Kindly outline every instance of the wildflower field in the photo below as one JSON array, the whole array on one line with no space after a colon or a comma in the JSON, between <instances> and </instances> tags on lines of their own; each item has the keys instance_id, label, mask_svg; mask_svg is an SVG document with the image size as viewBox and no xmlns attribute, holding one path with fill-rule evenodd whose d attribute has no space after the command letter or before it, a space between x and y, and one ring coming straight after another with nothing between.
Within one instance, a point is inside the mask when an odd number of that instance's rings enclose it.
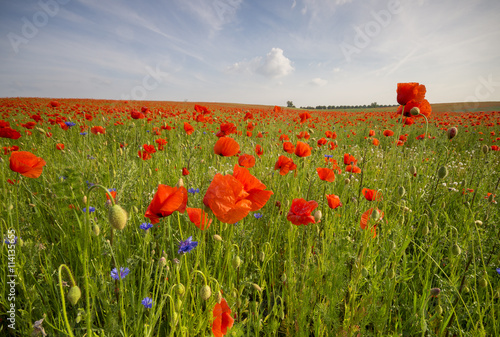
<instances>
[{"instance_id":1,"label":"wildflower field","mask_svg":"<svg viewBox=\"0 0 500 337\"><path fill-rule=\"evenodd\" d=\"M73 99L0 98L1 176L0 212L1 216L0 336L463 336L500 336L500 213L495 199L500 183L500 111L434 112L417 84L398 84L397 101L402 106L386 109L310 111L269 106L206 103L114 101Z\"/></svg>"}]
</instances>

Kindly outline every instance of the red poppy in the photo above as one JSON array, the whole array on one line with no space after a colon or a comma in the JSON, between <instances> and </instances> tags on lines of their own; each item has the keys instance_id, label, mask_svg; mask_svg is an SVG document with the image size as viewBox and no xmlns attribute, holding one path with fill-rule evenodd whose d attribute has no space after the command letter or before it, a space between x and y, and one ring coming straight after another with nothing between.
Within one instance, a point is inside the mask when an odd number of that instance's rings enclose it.
<instances>
[{"instance_id":1,"label":"red poppy","mask_svg":"<svg viewBox=\"0 0 500 337\"><path fill-rule=\"evenodd\" d=\"M294 153L295 149L295 145L294 147L293 143L289 142L284 142L283 145L283 150L288 153Z\"/></svg>"},{"instance_id":2,"label":"red poppy","mask_svg":"<svg viewBox=\"0 0 500 337\"><path fill-rule=\"evenodd\" d=\"M362 193L366 199L366 200L370 201L374 201L374 200L378 201L382 199L382 195L381 192L377 192L377 190L376 190L364 188L362 189Z\"/></svg>"},{"instance_id":3,"label":"red poppy","mask_svg":"<svg viewBox=\"0 0 500 337\"><path fill-rule=\"evenodd\" d=\"M21 137L21 133L9 127L4 127L0 128L0 136L1 138L18 139Z\"/></svg>"},{"instance_id":4,"label":"red poppy","mask_svg":"<svg viewBox=\"0 0 500 337\"><path fill-rule=\"evenodd\" d=\"M208 214L200 208L186 208L190 221L202 230L208 229L211 223L212 223L212 219L209 219Z\"/></svg>"},{"instance_id":5,"label":"red poppy","mask_svg":"<svg viewBox=\"0 0 500 337\"><path fill-rule=\"evenodd\" d=\"M232 123L225 123L220 125L220 131L215 135L218 137L223 137L237 132L237 130L236 126Z\"/></svg>"},{"instance_id":6,"label":"red poppy","mask_svg":"<svg viewBox=\"0 0 500 337\"><path fill-rule=\"evenodd\" d=\"M160 218L168 216L177 211L184 214L187 202L187 190L183 187L172 187L165 185L159 184L158 189L146 211L145 217L149 218L152 224L158 223Z\"/></svg>"},{"instance_id":7,"label":"red poppy","mask_svg":"<svg viewBox=\"0 0 500 337\"><path fill-rule=\"evenodd\" d=\"M104 127L100 126L95 126L91 128L91 133L96 134L94 135L101 134L105 134L106 132Z\"/></svg>"},{"instance_id":8,"label":"red poppy","mask_svg":"<svg viewBox=\"0 0 500 337\"><path fill-rule=\"evenodd\" d=\"M411 82L413 83L397 83L397 102L402 105L405 105L412 100L420 101L424 99L426 91L425 85L420 85L417 83Z\"/></svg>"},{"instance_id":9,"label":"red poppy","mask_svg":"<svg viewBox=\"0 0 500 337\"><path fill-rule=\"evenodd\" d=\"M189 175L189 172L187 168L185 166L182 170L182 175L185 176Z\"/></svg>"},{"instance_id":10,"label":"red poppy","mask_svg":"<svg viewBox=\"0 0 500 337\"><path fill-rule=\"evenodd\" d=\"M158 145L158 150L163 150L165 145L167 144L167 141L165 139L159 138L160 139L156 139L155 141Z\"/></svg>"},{"instance_id":11,"label":"red poppy","mask_svg":"<svg viewBox=\"0 0 500 337\"><path fill-rule=\"evenodd\" d=\"M298 140L295 150L295 155L299 156L300 157L306 157L311 155L311 147L307 144L303 142L299 141Z\"/></svg>"},{"instance_id":12,"label":"red poppy","mask_svg":"<svg viewBox=\"0 0 500 337\"><path fill-rule=\"evenodd\" d=\"M294 199L291 206L290 210L287 216L287 220L291 222L295 225L306 225L309 223L316 223L314 218L311 214L314 209L318 207L318 203L315 200L307 201L301 198L299 199Z\"/></svg>"},{"instance_id":13,"label":"red poppy","mask_svg":"<svg viewBox=\"0 0 500 337\"><path fill-rule=\"evenodd\" d=\"M318 147L325 145L327 142L328 141L324 138L322 138L318 140L317 143Z\"/></svg>"},{"instance_id":14,"label":"red poppy","mask_svg":"<svg viewBox=\"0 0 500 337\"><path fill-rule=\"evenodd\" d=\"M266 186L255 177L246 169L235 165L233 171L233 175L226 175L216 174L205 194L203 201L204 204L211 209L215 216L221 221L225 223L233 224L247 216L250 211L255 211L261 209L267 202L273 192L265 190Z\"/></svg>"},{"instance_id":15,"label":"red poppy","mask_svg":"<svg viewBox=\"0 0 500 337\"><path fill-rule=\"evenodd\" d=\"M362 214L360 222L360 227L364 230L367 226L368 224L371 219L371 215L373 211L372 207ZM375 224L372 228L371 230L373 234L373 237L376 237L376 230L377 224ZM384 214L382 211L378 210L380 214L378 221L383 219Z\"/></svg>"},{"instance_id":16,"label":"red poppy","mask_svg":"<svg viewBox=\"0 0 500 337\"><path fill-rule=\"evenodd\" d=\"M151 154L156 153L156 149L155 149L154 145L145 144L144 143L143 148L147 153Z\"/></svg>"},{"instance_id":17,"label":"red poppy","mask_svg":"<svg viewBox=\"0 0 500 337\"><path fill-rule=\"evenodd\" d=\"M146 151L140 151L139 149L138 154L138 156L143 160L148 160L152 158L151 155L151 154Z\"/></svg>"},{"instance_id":18,"label":"red poppy","mask_svg":"<svg viewBox=\"0 0 500 337\"><path fill-rule=\"evenodd\" d=\"M261 145L257 144L255 150L256 153L259 158L261 158L261 156L263 153L263 149Z\"/></svg>"},{"instance_id":19,"label":"red poppy","mask_svg":"<svg viewBox=\"0 0 500 337\"><path fill-rule=\"evenodd\" d=\"M10 168L11 170L29 178L38 178L41 174L46 163L42 158L37 157L33 154L29 152L23 151L16 151L11 154L9 161L10 161Z\"/></svg>"},{"instance_id":20,"label":"red poppy","mask_svg":"<svg viewBox=\"0 0 500 337\"><path fill-rule=\"evenodd\" d=\"M227 334L227 330L233 326L234 320L231 316L231 310L228 305L225 299L223 297L220 304L216 303L213 310L213 315L214 319L212 327L212 332L215 337L221 337Z\"/></svg>"},{"instance_id":21,"label":"red poppy","mask_svg":"<svg viewBox=\"0 0 500 337\"><path fill-rule=\"evenodd\" d=\"M329 182L334 182L335 178L335 174L334 171L328 168L316 168L318 175L321 180Z\"/></svg>"},{"instance_id":22,"label":"red poppy","mask_svg":"<svg viewBox=\"0 0 500 337\"><path fill-rule=\"evenodd\" d=\"M492 145L491 148L492 151L500 151L500 147L496 145Z\"/></svg>"},{"instance_id":23,"label":"red poppy","mask_svg":"<svg viewBox=\"0 0 500 337\"><path fill-rule=\"evenodd\" d=\"M205 114L209 114L210 112L207 107L196 104L195 105L195 110L199 113Z\"/></svg>"},{"instance_id":24,"label":"red poppy","mask_svg":"<svg viewBox=\"0 0 500 337\"><path fill-rule=\"evenodd\" d=\"M277 159L279 160L275 163L274 170L280 170L280 175L285 175L291 170L291 166L293 163L294 162L290 159L284 156L281 156Z\"/></svg>"},{"instance_id":25,"label":"red poppy","mask_svg":"<svg viewBox=\"0 0 500 337\"><path fill-rule=\"evenodd\" d=\"M394 134L395 133L391 130L384 130L383 135L387 137L393 136Z\"/></svg>"},{"instance_id":26,"label":"red poppy","mask_svg":"<svg viewBox=\"0 0 500 337\"><path fill-rule=\"evenodd\" d=\"M191 135L194 131L194 129L189 123L185 122L184 125L184 129L187 135Z\"/></svg>"},{"instance_id":27,"label":"red poppy","mask_svg":"<svg viewBox=\"0 0 500 337\"><path fill-rule=\"evenodd\" d=\"M59 144L56 144L56 149L59 150L64 150L65 146L65 145L61 143L57 143Z\"/></svg>"},{"instance_id":28,"label":"red poppy","mask_svg":"<svg viewBox=\"0 0 500 337\"><path fill-rule=\"evenodd\" d=\"M343 206L338 196L333 194L329 194L331 195L326 195L328 205L331 209L335 209Z\"/></svg>"},{"instance_id":29,"label":"red poppy","mask_svg":"<svg viewBox=\"0 0 500 337\"><path fill-rule=\"evenodd\" d=\"M220 137L214 146L214 153L218 155L228 157L236 155L239 152L240 148L238 143L233 139L229 137Z\"/></svg>"},{"instance_id":30,"label":"red poppy","mask_svg":"<svg viewBox=\"0 0 500 337\"><path fill-rule=\"evenodd\" d=\"M372 144L375 146L377 146L381 143L380 142L378 139L374 138L372 140Z\"/></svg>"},{"instance_id":31,"label":"red poppy","mask_svg":"<svg viewBox=\"0 0 500 337\"><path fill-rule=\"evenodd\" d=\"M142 113L138 111L133 110L131 113L131 117L134 119L144 119L145 117L146 116Z\"/></svg>"},{"instance_id":32,"label":"red poppy","mask_svg":"<svg viewBox=\"0 0 500 337\"><path fill-rule=\"evenodd\" d=\"M112 199L116 199L117 192L113 190L109 191L109 193L114 198ZM108 194L108 193L104 194L106 195L106 199L109 200L110 200L110 198Z\"/></svg>"},{"instance_id":33,"label":"red poppy","mask_svg":"<svg viewBox=\"0 0 500 337\"><path fill-rule=\"evenodd\" d=\"M238 164L243 167L251 168L251 167L255 166L255 157L251 155L247 154L244 154L240 156L238 160Z\"/></svg>"},{"instance_id":34,"label":"red poppy","mask_svg":"<svg viewBox=\"0 0 500 337\"><path fill-rule=\"evenodd\" d=\"M432 111L432 107L428 101L424 99L425 100L419 101L412 100L406 104L404 110L403 115L407 117L421 117L421 115L423 115L427 117L429 117ZM411 114L411 110L415 107L419 109L420 113L419 115L415 115L415 116ZM397 115L402 113L402 106L400 106L397 111Z\"/></svg>"},{"instance_id":35,"label":"red poppy","mask_svg":"<svg viewBox=\"0 0 500 337\"><path fill-rule=\"evenodd\" d=\"M373 130L369 130L369 137L371 137L375 135L375 131Z\"/></svg>"},{"instance_id":36,"label":"red poppy","mask_svg":"<svg viewBox=\"0 0 500 337\"><path fill-rule=\"evenodd\" d=\"M347 165L345 169L347 173L348 172L357 173L361 173L361 169L357 166Z\"/></svg>"},{"instance_id":37,"label":"red poppy","mask_svg":"<svg viewBox=\"0 0 500 337\"><path fill-rule=\"evenodd\" d=\"M351 155L346 153L345 155L344 153L344 164L347 165L352 165L350 164L356 165L357 163L357 159L355 159L355 157Z\"/></svg>"},{"instance_id":38,"label":"red poppy","mask_svg":"<svg viewBox=\"0 0 500 337\"><path fill-rule=\"evenodd\" d=\"M275 113L281 113L282 109L281 107L277 106L275 106L273 110Z\"/></svg>"},{"instance_id":39,"label":"red poppy","mask_svg":"<svg viewBox=\"0 0 500 337\"><path fill-rule=\"evenodd\" d=\"M310 116L309 112L304 112L299 114L300 120L301 118L300 124L303 124L307 119L311 118L311 114Z\"/></svg>"}]
</instances>

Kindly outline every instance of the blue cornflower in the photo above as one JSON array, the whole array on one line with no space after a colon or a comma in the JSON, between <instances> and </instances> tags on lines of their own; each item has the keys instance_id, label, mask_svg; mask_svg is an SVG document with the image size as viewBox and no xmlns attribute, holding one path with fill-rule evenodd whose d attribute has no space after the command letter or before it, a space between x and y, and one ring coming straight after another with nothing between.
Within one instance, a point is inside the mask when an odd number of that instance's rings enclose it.
<instances>
[{"instance_id":1,"label":"blue cornflower","mask_svg":"<svg viewBox=\"0 0 500 337\"><path fill-rule=\"evenodd\" d=\"M16 245L18 240L18 238L19 237L15 236L13 241L11 242L8 238L4 240L4 242L5 244Z\"/></svg>"},{"instance_id":2,"label":"blue cornflower","mask_svg":"<svg viewBox=\"0 0 500 337\"><path fill-rule=\"evenodd\" d=\"M179 247L178 254L190 252L193 249L198 245L198 242L193 242L192 240L192 236L190 236L187 240L179 242Z\"/></svg>"},{"instance_id":3,"label":"blue cornflower","mask_svg":"<svg viewBox=\"0 0 500 337\"><path fill-rule=\"evenodd\" d=\"M326 154L327 155L323 155L327 158L332 158L333 156L334 155L330 155Z\"/></svg>"},{"instance_id":4,"label":"blue cornflower","mask_svg":"<svg viewBox=\"0 0 500 337\"><path fill-rule=\"evenodd\" d=\"M89 213L91 213L95 212L95 207L91 207L93 206L89 207ZM84 209L83 207L83 212L86 213L87 209L86 211L86 206Z\"/></svg>"},{"instance_id":5,"label":"blue cornflower","mask_svg":"<svg viewBox=\"0 0 500 337\"><path fill-rule=\"evenodd\" d=\"M500 273L500 268L497 268L496 270L499 275Z\"/></svg>"},{"instance_id":6,"label":"blue cornflower","mask_svg":"<svg viewBox=\"0 0 500 337\"><path fill-rule=\"evenodd\" d=\"M93 160L96 159L92 156L91 155L87 155L87 159Z\"/></svg>"},{"instance_id":7,"label":"blue cornflower","mask_svg":"<svg viewBox=\"0 0 500 337\"><path fill-rule=\"evenodd\" d=\"M147 297L145 297L141 302L143 306L147 309L148 309L152 308L153 302L151 298Z\"/></svg>"},{"instance_id":8,"label":"blue cornflower","mask_svg":"<svg viewBox=\"0 0 500 337\"><path fill-rule=\"evenodd\" d=\"M84 136L87 135L87 132L80 132L80 135Z\"/></svg>"},{"instance_id":9,"label":"blue cornflower","mask_svg":"<svg viewBox=\"0 0 500 337\"><path fill-rule=\"evenodd\" d=\"M89 189L92 185L93 187L95 184L90 182L87 180L86 182Z\"/></svg>"},{"instance_id":10,"label":"blue cornflower","mask_svg":"<svg viewBox=\"0 0 500 337\"><path fill-rule=\"evenodd\" d=\"M115 280L123 279L128 275L130 271L129 268L120 267L120 273L118 273L117 268L114 268L111 272L111 277Z\"/></svg>"},{"instance_id":11,"label":"blue cornflower","mask_svg":"<svg viewBox=\"0 0 500 337\"><path fill-rule=\"evenodd\" d=\"M75 123L71 122L65 122L65 123L68 127L72 127L76 125Z\"/></svg>"},{"instance_id":12,"label":"blue cornflower","mask_svg":"<svg viewBox=\"0 0 500 337\"><path fill-rule=\"evenodd\" d=\"M150 223L143 223L140 225L140 229L144 229L142 230L146 231L153 227L154 226Z\"/></svg>"},{"instance_id":13,"label":"blue cornflower","mask_svg":"<svg viewBox=\"0 0 500 337\"><path fill-rule=\"evenodd\" d=\"M188 193L190 193L195 194L200 192L199 188L193 189L195 188L190 188L188 189Z\"/></svg>"},{"instance_id":14,"label":"blue cornflower","mask_svg":"<svg viewBox=\"0 0 500 337\"><path fill-rule=\"evenodd\" d=\"M257 219L261 218L262 217L264 216L260 213L254 213L254 217Z\"/></svg>"}]
</instances>

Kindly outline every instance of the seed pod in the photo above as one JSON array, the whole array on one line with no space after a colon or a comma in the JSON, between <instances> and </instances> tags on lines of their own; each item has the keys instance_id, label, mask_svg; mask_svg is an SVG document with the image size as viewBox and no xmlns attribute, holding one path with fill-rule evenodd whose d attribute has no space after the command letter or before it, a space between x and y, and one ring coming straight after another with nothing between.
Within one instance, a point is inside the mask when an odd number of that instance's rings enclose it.
<instances>
[{"instance_id":1,"label":"seed pod","mask_svg":"<svg viewBox=\"0 0 500 337\"><path fill-rule=\"evenodd\" d=\"M481 277L481 278L478 283L480 287L484 288L488 286L488 282L485 276Z\"/></svg>"},{"instance_id":2,"label":"seed pod","mask_svg":"<svg viewBox=\"0 0 500 337\"><path fill-rule=\"evenodd\" d=\"M441 315L443 312L443 310L441 306L439 305L437 305L436 308L436 313L437 315Z\"/></svg>"},{"instance_id":3,"label":"seed pod","mask_svg":"<svg viewBox=\"0 0 500 337\"><path fill-rule=\"evenodd\" d=\"M361 270L361 272L362 276L366 278L367 276L368 278L369 273L366 267L363 267Z\"/></svg>"},{"instance_id":4,"label":"seed pod","mask_svg":"<svg viewBox=\"0 0 500 337\"><path fill-rule=\"evenodd\" d=\"M425 236L429 233L430 230L428 225L427 224L423 226L422 231L422 235Z\"/></svg>"},{"instance_id":5,"label":"seed pod","mask_svg":"<svg viewBox=\"0 0 500 337\"><path fill-rule=\"evenodd\" d=\"M181 309L183 303L181 299L177 298L176 302L175 303L175 311L179 312Z\"/></svg>"},{"instance_id":6,"label":"seed pod","mask_svg":"<svg viewBox=\"0 0 500 337\"><path fill-rule=\"evenodd\" d=\"M461 249L456 242L452 247L451 251L454 256L457 256L461 254Z\"/></svg>"},{"instance_id":7,"label":"seed pod","mask_svg":"<svg viewBox=\"0 0 500 337\"><path fill-rule=\"evenodd\" d=\"M396 275L394 268L393 266L388 272L387 276L389 279L393 279Z\"/></svg>"},{"instance_id":8,"label":"seed pod","mask_svg":"<svg viewBox=\"0 0 500 337\"><path fill-rule=\"evenodd\" d=\"M441 166L443 167L440 167L437 174L438 174L438 178L440 179L444 179L448 174L448 172L446 166Z\"/></svg>"},{"instance_id":9,"label":"seed pod","mask_svg":"<svg viewBox=\"0 0 500 337\"><path fill-rule=\"evenodd\" d=\"M128 216L126 211L119 205L115 204L115 205L110 207L108 214L108 219L111 225L114 229L121 230L126 226L127 218Z\"/></svg>"},{"instance_id":10,"label":"seed pod","mask_svg":"<svg viewBox=\"0 0 500 337\"><path fill-rule=\"evenodd\" d=\"M72 286L69 291L67 296L68 300L72 305L76 305L81 296L81 291L79 287L77 286Z\"/></svg>"},{"instance_id":11,"label":"seed pod","mask_svg":"<svg viewBox=\"0 0 500 337\"><path fill-rule=\"evenodd\" d=\"M490 150L489 146L485 144L485 145L482 146L482 152L486 155L489 151Z\"/></svg>"},{"instance_id":12,"label":"seed pod","mask_svg":"<svg viewBox=\"0 0 500 337\"><path fill-rule=\"evenodd\" d=\"M406 192L404 187L402 186L401 185L398 189L398 194L401 198L402 197L404 196Z\"/></svg>"},{"instance_id":13,"label":"seed pod","mask_svg":"<svg viewBox=\"0 0 500 337\"><path fill-rule=\"evenodd\" d=\"M216 241L222 242L223 241L222 237L216 234L214 234L213 237Z\"/></svg>"},{"instance_id":14,"label":"seed pod","mask_svg":"<svg viewBox=\"0 0 500 337\"><path fill-rule=\"evenodd\" d=\"M200 297L204 300L206 301L207 300L211 297L211 289L208 285L204 285L200 290Z\"/></svg>"},{"instance_id":15,"label":"seed pod","mask_svg":"<svg viewBox=\"0 0 500 337\"><path fill-rule=\"evenodd\" d=\"M411 175L416 175L417 173L417 168L413 165L409 167L409 171Z\"/></svg>"},{"instance_id":16,"label":"seed pod","mask_svg":"<svg viewBox=\"0 0 500 337\"><path fill-rule=\"evenodd\" d=\"M216 294L216 299L217 303L218 303L220 304L222 300L222 295L220 291L219 290Z\"/></svg>"},{"instance_id":17,"label":"seed pod","mask_svg":"<svg viewBox=\"0 0 500 337\"><path fill-rule=\"evenodd\" d=\"M100 228L97 224L95 225L94 225L92 229L95 235L98 236L99 236L100 232Z\"/></svg>"},{"instance_id":18,"label":"seed pod","mask_svg":"<svg viewBox=\"0 0 500 337\"><path fill-rule=\"evenodd\" d=\"M239 256L235 256L232 261L232 264L235 269L238 269L240 266L242 262Z\"/></svg>"},{"instance_id":19,"label":"seed pod","mask_svg":"<svg viewBox=\"0 0 500 337\"><path fill-rule=\"evenodd\" d=\"M321 210L317 210L313 213L315 214L313 215L316 222L319 222L320 221L322 217L322 213Z\"/></svg>"},{"instance_id":20,"label":"seed pod","mask_svg":"<svg viewBox=\"0 0 500 337\"><path fill-rule=\"evenodd\" d=\"M175 289L177 293L179 296L183 296L185 292L185 288L183 284L182 283L178 283L180 284L177 284L176 289Z\"/></svg>"},{"instance_id":21,"label":"seed pod","mask_svg":"<svg viewBox=\"0 0 500 337\"><path fill-rule=\"evenodd\" d=\"M262 251L260 251L259 254L259 260L262 262L264 262L265 258L265 253Z\"/></svg>"}]
</instances>

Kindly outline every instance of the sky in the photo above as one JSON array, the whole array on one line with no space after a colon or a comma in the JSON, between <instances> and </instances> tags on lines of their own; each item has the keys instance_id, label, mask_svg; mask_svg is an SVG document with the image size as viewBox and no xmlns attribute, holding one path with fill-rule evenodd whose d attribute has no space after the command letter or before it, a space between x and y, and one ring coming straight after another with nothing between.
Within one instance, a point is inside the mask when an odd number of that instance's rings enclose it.
<instances>
[{"instance_id":1,"label":"sky","mask_svg":"<svg viewBox=\"0 0 500 337\"><path fill-rule=\"evenodd\" d=\"M285 106L291 100L296 106L386 104L396 104L396 88L398 82L418 82L427 86L426 98L432 103L490 101L500 101L500 1L494 0L189 0L140 1L120 0L34 0L12 1L0 0L0 97L33 97L247 103Z\"/></svg>"}]
</instances>

